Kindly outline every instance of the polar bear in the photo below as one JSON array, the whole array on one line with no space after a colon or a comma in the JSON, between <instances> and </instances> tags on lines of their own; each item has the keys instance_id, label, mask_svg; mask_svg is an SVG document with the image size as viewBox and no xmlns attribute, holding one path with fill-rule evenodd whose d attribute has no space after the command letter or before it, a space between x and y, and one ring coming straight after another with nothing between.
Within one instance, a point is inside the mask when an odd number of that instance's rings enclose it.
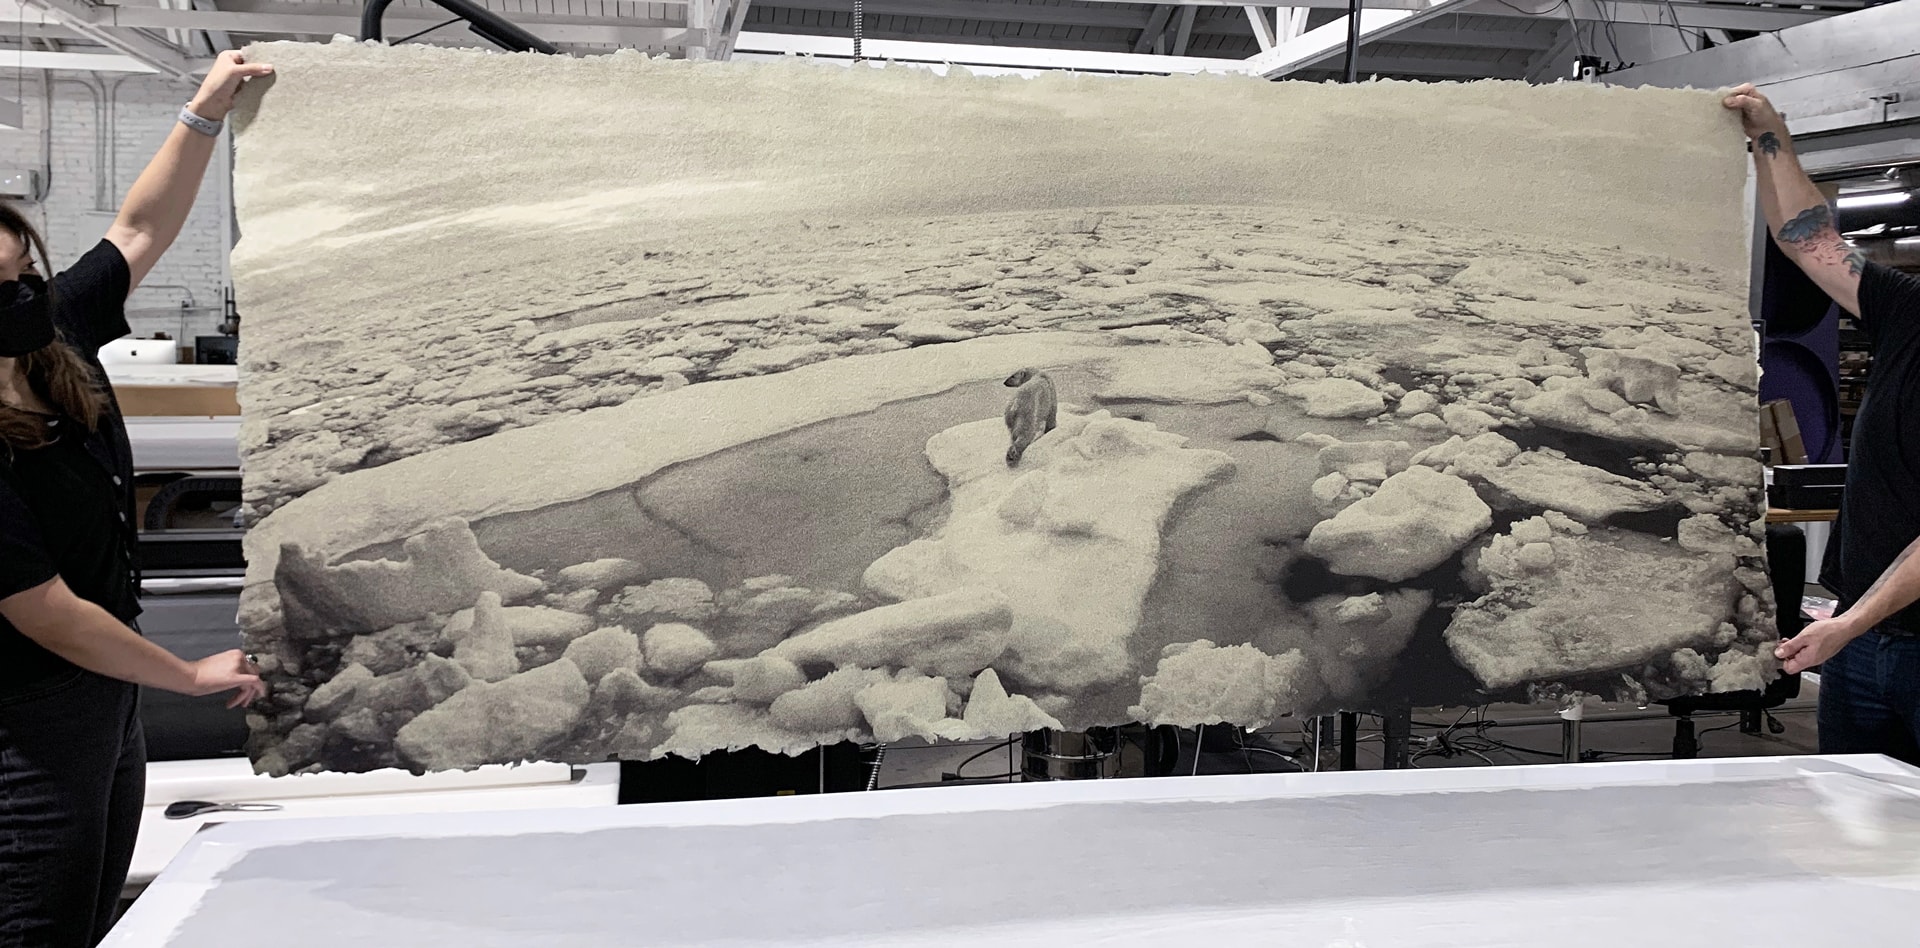
<instances>
[{"instance_id":1,"label":"polar bear","mask_svg":"<svg viewBox=\"0 0 1920 948\"><path fill-rule=\"evenodd\" d=\"M1055 386L1049 376L1035 369L1023 368L1007 378L1003 384L1016 390L1005 412L1005 421L1011 437L1011 445L1006 455L1008 467L1016 466L1027 449L1038 439L1055 428L1057 417L1057 396Z\"/></svg>"}]
</instances>

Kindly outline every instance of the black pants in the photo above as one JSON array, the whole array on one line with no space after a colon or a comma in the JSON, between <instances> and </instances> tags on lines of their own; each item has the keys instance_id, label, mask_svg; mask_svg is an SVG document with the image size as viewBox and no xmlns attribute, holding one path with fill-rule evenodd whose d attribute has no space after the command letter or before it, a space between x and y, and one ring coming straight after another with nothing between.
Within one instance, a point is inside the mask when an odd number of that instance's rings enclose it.
<instances>
[{"instance_id":1,"label":"black pants","mask_svg":"<svg viewBox=\"0 0 1920 948\"><path fill-rule=\"evenodd\" d=\"M144 801L146 753L136 686L78 670L27 693L0 697L0 948L92 948L111 928L131 861Z\"/></svg>"}]
</instances>

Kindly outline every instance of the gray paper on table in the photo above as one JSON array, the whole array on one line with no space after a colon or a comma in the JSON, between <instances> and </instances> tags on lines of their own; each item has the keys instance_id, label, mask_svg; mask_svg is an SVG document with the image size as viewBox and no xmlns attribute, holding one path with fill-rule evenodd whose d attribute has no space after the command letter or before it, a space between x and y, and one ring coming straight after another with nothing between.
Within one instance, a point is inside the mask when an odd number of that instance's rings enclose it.
<instances>
[{"instance_id":1,"label":"gray paper on table","mask_svg":"<svg viewBox=\"0 0 1920 948\"><path fill-rule=\"evenodd\" d=\"M846 739L963 738L1130 722L1264 724L1291 712L1484 701L1568 688L1638 699L1761 686L1771 675L1772 601L1763 570L1754 341L1747 322L1743 138L1712 93L1499 83L1310 85L1237 78L940 77L914 70L521 55L341 44L256 47L279 73L236 114L237 300L248 321L242 381L249 573L241 620L274 685L252 749L261 770L465 767L526 759L642 758L752 746L791 752ZM1039 386L1052 387L1056 426L1017 452L1010 431L1036 420Z\"/></svg>"}]
</instances>

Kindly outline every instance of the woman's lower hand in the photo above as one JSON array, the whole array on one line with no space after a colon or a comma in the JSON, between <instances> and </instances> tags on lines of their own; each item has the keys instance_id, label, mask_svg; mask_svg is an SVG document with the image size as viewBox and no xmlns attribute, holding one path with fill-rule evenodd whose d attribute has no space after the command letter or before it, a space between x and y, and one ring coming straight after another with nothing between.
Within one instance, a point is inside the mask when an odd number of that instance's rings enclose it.
<instances>
[{"instance_id":1,"label":"woman's lower hand","mask_svg":"<svg viewBox=\"0 0 1920 948\"><path fill-rule=\"evenodd\" d=\"M236 96L243 83L249 79L270 74L273 70L269 64L247 62L239 51L228 50L220 54L209 69L201 87L189 106L195 114L212 121L222 121L232 108Z\"/></svg>"},{"instance_id":2,"label":"woman's lower hand","mask_svg":"<svg viewBox=\"0 0 1920 948\"><path fill-rule=\"evenodd\" d=\"M235 691L234 696L227 702L227 708L245 707L265 695L265 685L258 672L242 651L235 649L204 658L192 663L194 695L203 696Z\"/></svg>"}]
</instances>

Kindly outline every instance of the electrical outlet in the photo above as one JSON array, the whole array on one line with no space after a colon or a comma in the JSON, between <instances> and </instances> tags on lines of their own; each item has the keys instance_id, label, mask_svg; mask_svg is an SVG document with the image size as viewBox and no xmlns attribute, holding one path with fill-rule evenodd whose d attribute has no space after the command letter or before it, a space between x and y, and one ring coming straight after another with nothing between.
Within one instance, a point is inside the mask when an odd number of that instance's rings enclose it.
<instances>
[{"instance_id":1,"label":"electrical outlet","mask_svg":"<svg viewBox=\"0 0 1920 948\"><path fill-rule=\"evenodd\" d=\"M0 197L23 199L37 198L39 194L39 171L30 169L0 169Z\"/></svg>"}]
</instances>

